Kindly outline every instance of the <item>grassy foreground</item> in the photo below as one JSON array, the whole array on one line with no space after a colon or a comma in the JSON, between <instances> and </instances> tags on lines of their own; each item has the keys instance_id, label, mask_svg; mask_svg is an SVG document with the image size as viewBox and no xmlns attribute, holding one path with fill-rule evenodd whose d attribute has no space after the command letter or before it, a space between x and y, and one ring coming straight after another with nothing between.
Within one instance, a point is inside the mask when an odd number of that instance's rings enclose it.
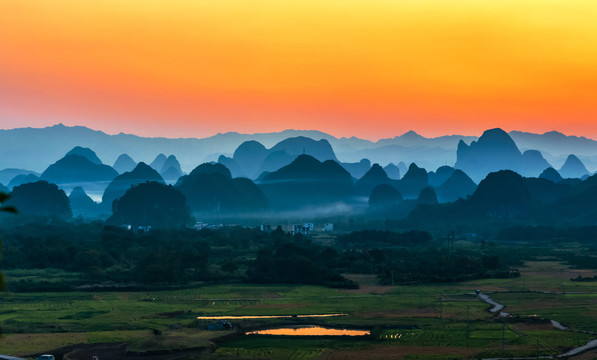
<instances>
[{"instance_id":1,"label":"grassy foreground","mask_svg":"<svg viewBox=\"0 0 597 360\"><path fill-rule=\"evenodd\" d=\"M595 275L583 270L573 270L558 262L538 261L528 263L521 270L521 278L480 280L446 285L429 284L424 286L376 286L374 277L361 275L353 277L361 284L360 290L342 290L311 286L287 286L221 285L182 290L147 292L90 292L2 294L0 300L0 322L3 334L0 340L0 354L32 356L69 345L103 343L126 343L127 351L136 352L181 349L204 349L185 358L294 359L386 358L424 359L477 358L506 355L515 356L555 355L597 337L588 333L555 329L547 319L557 320L573 330L597 331L597 298L594 282L577 282L569 280L578 276ZM213 344L213 339L236 331L206 331L208 320L196 320L196 316L284 315L327 314L342 312L343 316L312 319L251 319L234 321L235 327L240 330L288 322L360 327L372 329L372 336L363 338L335 337L242 336ZM504 319L496 318L486 310L489 306L473 294L476 288L486 292L501 291L491 295L495 300L507 305L506 310L514 316Z\"/></svg>"}]
</instances>

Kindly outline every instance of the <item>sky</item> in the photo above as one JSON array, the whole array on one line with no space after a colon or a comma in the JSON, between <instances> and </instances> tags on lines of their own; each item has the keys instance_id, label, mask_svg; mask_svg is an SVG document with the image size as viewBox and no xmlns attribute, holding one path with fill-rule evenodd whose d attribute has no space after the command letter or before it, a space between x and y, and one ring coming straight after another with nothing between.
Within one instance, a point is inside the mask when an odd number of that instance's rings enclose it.
<instances>
[{"instance_id":1,"label":"sky","mask_svg":"<svg viewBox=\"0 0 597 360\"><path fill-rule=\"evenodd\" d=\"M3 0L0 4L0 128L41 127L57 124L82 125L109 133L132 133L144 136L203 137L230 130L245 133L280 131L288 128L321 130L336 136L354 136L371 139L391 137L412 130L429 137L447 134L479 135L486 129L497 127L541 133L555 129L566 134L597 138L597 3L593 0L258 0Z\"/></svg>"}]
</instances>

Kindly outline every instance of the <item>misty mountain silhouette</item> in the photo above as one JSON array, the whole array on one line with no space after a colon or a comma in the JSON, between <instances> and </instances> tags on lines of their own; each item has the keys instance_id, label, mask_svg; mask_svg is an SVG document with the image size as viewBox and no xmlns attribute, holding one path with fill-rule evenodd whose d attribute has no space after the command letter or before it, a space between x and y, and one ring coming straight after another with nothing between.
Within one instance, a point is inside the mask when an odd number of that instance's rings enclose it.
<instances>
[{"instance_id":1,"label":"misty mountain silhouette","mask_svg":"<svg viewBox=\"0 0 597 360\"><path fill-rule=\"evenodd\" d=\"M297 156L303 154L309 155L320 161L331 160L337 161L336 156L330 144L327 140L323 139L317 141L307 137L299 136L300 137L288 138L278 143L269 150L270 152L283 151L292 156Z\"/></svg>"},{"instance_id":2,"label":"misty mountain silhouette","mask_svg":"<svg viewBox=\"0 0 597 360\"><path fill-rule=\"evenodd\" d=\"M576 185L571 192L573 194L561 198L542 209L547 219L554 223L558 222L568 224L574 223L581 224L594 225L597 217L597 207L594 206L597 202L597 177L593 176Z\"/></svg>"},{"instance_id":3,"label":"misty mountain silhouette","mask_svg":"<svg viewBox=\"0 0 597 360\"><path fill-rule=\"evenodd\" d=\"M543 178L525 178L525 182L530 193L533 198L538 200L544 204L548 204L560 199L571 195L573 187L560 182L556 183L550 180Z\"/></svg>"},{"instance_id":4,"label":"misty mountain silhouette","mask_svg":"<svg viewBox=\"0 0 597 360\"><path fill-rule=\"evenodd\" d=\"M412 211L405 221L411 226L430 222L452 224L470 224L475 222L496 221L522 223L529 221L533 224L570 226L575 225L586 225L593 226L597 217L597 209L594 205L597 201L597 175L592 176L583 181L579 179L569 179L556 183L544 178L525 178L509 169L496 172L490 173L479 185L476 191L470 197L453 202L436 205L425 205Z\"/></svg>"},{"instance_id":5,"label":"misty mountain silhouette","mask_svg":"<svg viewBox=\"0 0 597 360\"><path fill-rule=\"evenodd\" d=\"M79 146L76 146L65 155L65 157L69 156L70 155L78 155L86 158L92 162L96 164L102 164L102 162L98 157L96 153L92 150L91 149Z\"/></svg>"},{"instance_id":6,"label":"misty mountain silhouette","mask_svg":"<svg viewBox=\"0 0 597 360\"><path fill-rule=\"evenodd\" d=\"M369 158L372 162L383 164L393 163L398 159L403 159L408 163L414 162L423 167L430 168L436 168L443 165L452 164L456 161L455 153L459 140L470 142L477 139L477 137L469 136L454 135L442 136L434 138L427 138L420 135L413 131L408 131L402 135L386 139L382 139L375 143L362 146L359 150L349 154L336 150L336 144L332 142L338 156L343 159L356 156ZM406 165L401 169L401 174L406 173L407 169Z\"/></svg>"},{"instance_id":7,"label":"misty mountain silhouette","mask_svg":"<svg viewBox=\"0 0 597 360\"><path fill-rule=\"evenodd\" d=\"M428 181L430 185L434 187L438 187L445 183L455 171L455 169L449 166L441 166L434 172L432 171L428 173Z\"/></svg>"},{"instance_id":8,"label":"misty mountain silhouette","mask_svg":"<svg viewBox=\"0 0 597 360\"><path fill-rule=\"evenodd\" d=\"M161 174L164 180L171 184L176 182L182 175L182 172L174 167L168 167L165 171L161 172Z\"/></svg>"},{"instance_id":9,"label":"misty mountain silhouette","mask_svg":"<svg viewBox=\"0 0 597 360\"><path fill-rule=\"evenodd\" d=\"M85 182L93 182L110 181L119 175L113 168L107 165L99 164L93 162L87 158L79 155L72 154L64 157L48 167L42 174L40 178L57 184L67 184Z\"/></svg>"},{"instance_id":10,"label":"misty mountain silhouette","mask_svg":"<svg viewBox=\"0 0 597 360\"><path fill-rule=\"evenodd\" d=\"M121 154L114 163L113 168L120 174L131 171L132 170L137 166L137 163L127 154Z\"/></svg>"},{"instance_id":11,"label":"misty mountain silhouette","mask_svg":"<svg viewBox=\"0 0 597 360\"><path fill-rule=\"evenodd\" d=\"M263 161L259 170L260 173L265 172L272 172L277 170L291 163L296 157L296 156L291 155L284 151L275 151L271 152L267 155Z\"/></svg>"},{"instance_id":12,"label":"misty mountain silhouette","mask_svg":"<svg viewBox=\"0 0 597 360\"><path fill-rule=\"evenodd\" d=\"M588 177L584 180L583 181L572 184L566 181L571 179L565 179L560 183L567 185L572 186L572 193L575 194L579 194L590 189L594 187L597 187L597 175L593 175Z\"/></svg>"},{"instance_id":13,"label":"misty mountain silhouette","mask_svg":"<svg viewBox=\"0 0 597 360\"><path fill-rule=\"evenodd\" d=\"M222 155L221 154L218 158L217 162L221 164L230 170L232 177L247 177L247 176L241 168L236 162L235 160L229 157Z\"/></svg>"},{"instance_id":14,"label":"misty mountain silhouette","mask_svg":"<svg viewBox=\"0 0 597 360\"><path fill-rule=\"evenodd\" d=\"M102 199L102 207L107 211L111 210L113 201L123 196L130 187L134 185L152 181L164 184L166 182L157 171L146 164L140 161L132 171L123 173L124 174L119 175L113 179L105 190Z\"/></svg>"},{"instance_id":15,"label":"misty mountain silhouette","mask_svg":"<svg viewBox=\"0 0 597 360\"><path fill-rule=\"evenodd\" d=\"M100 205L93 201L86 193L82 187L78 186L73 189L68 197L73 216L96 217L100 215L101 211Z\"/></svg>"},{"instance_id":16,"label":"misty mountain silhouette","mask_svg":"<svg viewBox=\"0 0 597 360\"><path fill-rule=\"evenodd\" d=\"M326 161L322 162L309 155L299 155L292 163L274 172L269 174L265 177L264 182L295 180L293 179L310 181L313 180L324 180L340 178L343 181L351 180L350 174L335 161Z\"/></svg>"},{"instance_id":17,"label":"misty mountain silhouette","mask_svg":"<svg viewBox=\"0 0 597 360\"><path fill-rule=\"evenodd\" d=\"M21 168L41 172L50 164L74 147L82 144L93 149L105 163L113 163L119 155L125 153L136 159L143 160L148 164L156 153L175 154L181 165L183 171L188 171L202 162L216 160L220 154L231 154L245 141L256 140L268 148L289 137L305 136L316 140L326 139L333 148L336 155L342 162L357 162L364 158L383 165L400 160L410 163L414 162L423 167L435 170L438 166L455 164L457 144L461 139L468 144L478 137L454 135L429 138L407 134L375 142L354 137L346 138L337 138L318 131L286 130L274 133L251 134L225 133L201 139L188 138L184 139L148 138L127 134L110 135L81 126L68 127L60 124L44 128L23 128L7 130L0 130L0 168ZM555 132L543 134L533 134L514 131L509 134L521 150L535 149L541 151L546 160L553 164L562 164L569 153L577 155L590 168L597 166L597 141L582 137L568 136ZM0 179L0 183L6 184L15 174L5 179ZM408 168L399 166L403 175Z\"/></svg>"},{"instance_id":18,"label":"misty mountain silhouette","mask_svg":"<svg viewBox=\"0 0 597 360\"><path fill-rule=\"evenodd\" d=\"M341 140L319 131L307 130L287 130L271 133L243 134L234 132L222 133L202 139L190 138L174 139L154 137L148 138L122 133L115 135L111 135L81 126L66 126L60 124L44 128L23 128L7 130L0 130L0 141L3 145L0 149L0 168L22 168L41 171L58 158L77 145L83 144L94 149L101 158L107 163L111 163L116 160L119 155L125 153L136 159L141 159L149 164L155 153L175 154L184 170L188 171L203 162L217 159L218 154L231 154L243 141L254 140L259 141L267 146L271 146L289 137L306 136L315 139L325 138L329 141L334 141L342 148L344 143L351 147L355 144L362 144L366 146L373 143L365 140L352 141L348 139Z\"/></svg>"},{"instance_id":19,"label":"misty mountain silhouette","mask_svg":"<svg viewBox=\"0 0 597 360\"><path fill-rule=\"evenodd\" d=\"M172 167L173 168L179 172L183 173L182 172L180 164L177 159L175 155L169 155L164 162L162 166L161 171L163 172L167 170Z\"/></svg>"},{"instance_id":20,"label":"misty mountain silhouette","mask_svg":"<svg viewBox=\"0 0 597 360\"><path fill-rule=\"evenodd\" d=\"M477 186L470 177L460 170L456 170L452 172L451 176L436 189L437 197L439 202L452 202L461 198L465 199L468 196L474 193L477 188Z\"/></svg>"},{"instance_id":21,"label":"misty mountain silhouette","mask_svg":"<svg viewBox=\"0 0 597 360\"><path fill-rule=\"evenodd\" d=\"M70 218L72 215L68 198L63 190L59 189L57 185L42 180L34 183L29 183L17 186L13 189L7 202L6 205L15 206L21 215L46 216L57 216L61 218Z\"/></svg>"},{"instance_id":22,"label":"misty mountain silhouette","mask_svg":"<svg viewBox=\"0 0 597 360\"><path fill-rule=\"evenodd\" d=\"M381 164L387 164L398 161L396 159L403 159L409 163L414 162L423 167L434 168L447 164L453 164L456 159L455 149L446 149L441 147L419 146L389 145L381 146L377 143L373 147L348 153L336 153L343 161L356 161L363 158L366 158L373 162ZM399 166L402 175L408 170L405 164L403 169Z\"/></svg>"},{"instance_id":23,"label":"misty mountain silhouette","mask_svg":"<svg viewBox=\"0 0 597 360\"><path fill-rule=\"evenodd\" d=\"M113 215L105 221L109 224L119 225L129 224L134 228L141 226L150 226L159 228L182 227L190 225L192 220L185 196L173 186L155 182L146 182L132 186L121 198L115 201L113 205Z\"/></svg>"},{"instance_id":24,"label":"misty mountain silhouette","mask_svg":"<svg viewBox=\"0 0 597 360\"><path fill-rule=\"evenodd\" d=\"M195 168L188 176L202 173L211 174L217 173L222 174L229 178L233 177L232 176L230 170L221 164L207 163L203 163ZM178 183L180 183L186 176L180 179Z\"/></svg>"},{"instance_id":25,"label":"misty mountain silhouette","mask_svg":"<svg viewBox=\"0 0 597 360\"><path fill-rule=\"evenodd\" d=\"M529 218L533 213L535 201L532 197L522 176L510 170L503 170L490 173L478 186L476 190L470 197L453 202L435 205L426 205L415 208L408 216L408 220L414 223L433 221L437 223L442 222L452 223L477 221L494 219L507 220Z\"/></svg>"},{"instance_id":26,"label":"misty mountain silhouette","mask_svg":"<svg viewBox=\"0 0 597 360\"><path fill-rule=\"evenodd\" d=\"M561 175L552 167L550 167L546 169L539 175L539 178L549 180L555 183L559 183L559 182L563 181L563 179Z\"/></svg>"},{"instance_id":27,"label":"misty mountain silhouette","mask_svg":"<svg viewBox=\"0 0 597 360\"><path fill-rule=\"evenodd\" d=\"M472 141L477 139L476 137L456 135L450 135L433 138L427 138L422 136L414 131L411 130L401 135L386 139L380 139L377 143L379 146L398 145L405 147L420 147L433 148L452 149L456 149L457 145L460 140ZM366 147L371 147L370 145Z\"/></svg>"},{"instance_id":28,"label":"misty mountain silhouette","mask_svg":"<svg viewBox=\"0 0 597 360\"><path fill-rule=\"evenodd\" d=\"M204 163L195 168L191 173L180 178L176 186L187 198L189 206L193 212L228 213L255 211L265 210L268 206L268 200L260 188L250 180L246 178L232 178L229 170L221 164L216 164Z\"/></svg>"},{"instance_id":29,"label":"misty mountain silhouette","mask_svg":"<svg viewBox=\"0 0 597 360\"><path fill-rule=\"evenodd\" d=\"M337 160L336 156L331 146L327 140L323 139L318 141L302 136L297 137L288 138L276 144L272 148L267 149L261 144L255 141L247 141L240 145L235 151L232 159L249 178L254 179L258 177L262 172L266 171L270 172L275 171L291 163L298 155L305 154L312 156L320 161L329 160Z\"/></svg>"},{"instance_id":30,"label":"misty mountain silhouette","mask_svg":"<svg viewBox=\"0 0 597 360\"><path fill-rule=\"evenodd\" d=\"M417 202L421 204L430 204L428 205L438 204L438 201L437 196L435 191L432 187L428 186L428 187L423 188L417 199Z\"/></svg>"},{"instance_id":31,"label":"misty mountain silhouette","mask_svg":"<svg viewBox=\"0 0 597 360\"><path fill-rule=\"evenodd\" d=\"M242 174L250 178L255 178L260 174L260 170L264 160L270 152L260 143L256 141L245 141L235 150L232 159L241 170Z\"/></svg>"},{"instance_id":32,"label":"misty mountain silhouette","mask_svg":"<svg viewBox=\"0 0 597 360\"><path fill-rule=\"evenodd\" d=\"M149 165L150 167L159 172L161 171L166 161L167 157L163 153L159 153Z\"/></svg>"},{"instance_id":33,"label":"misty mountain silhouette","mask_svg":"<svg viewBox=\"0 0 597 360\"><path fill-rule=\"evenodd\" d=\"M299 155L292 163L274 172L265 175L260 185L267 196L272 207L281 209L298 208L305 206L326 204L346 200L353 192L353 183L351 175L334 160L327 160L322 162L309 155Z\"/></svg>"},{"instance_id":34,"label":"misty mountain silhouette","mask_svg":"<svg viewBox=\"0 0 597 360\"><path fill-rule=\"evenodd\" d=\"M524 219L533 217L533 221L546 221L556 216L557 206L591 212L578 196L583 192L590 198L594 180L585 166L594 166L592 155L570 155L558 173L548 163L562 164L564 158L524 147L514 142L514 137L498 129L491 129L469 145L461 141L459 151L450 150L457 140L463 139L467 141L474 138L453 137L428 139L411 131L395 138L375 142L353 138L315 140L300 136L267 143L252 141L239 142L233 156L229 157L233 148L218 158L219 164L206 163L195 168L195 175L220 173L229 179L203 179L195 188L204 187L208 190L187 189L187 194L215 191L214 202L206 194L205 206L196 201L193 206L194 211L226 212L259 210L264 209L271 203L274 210L283 209L288 210L344 202L357 209L364 209L364 201L379 184L391 184L405 199L385 214L379 211L375 214L386 217L399 216L416 205L425 187L432 187L440 204L437 208L450 207L446 202L456 201L458 209L473 218L508 219ZM105 140L127 139L125 148L114 146L120 156L115 163L133 165L134 161L128 154L138 153L139 144L150 144L149 139L126 135L112 136L82 128L59 127L45 130L59 134L80 132L91 136L89 143L78 139L76 148L71 145L66 155L43 171L43 178L56 183L67 192L77 185L82 185L84 196L77 190L74 194L84 199L89 194L95 199L116 176L110 168L112 178L97 181L99 169L109 169L91 149L82 146L95 146ZM473 195L479 191L470 172L476 173L480 181L503 168L514 171L522 176L539 176L539 178L522 178L530 196L530 207L518 206L512 214L498 211L502 205L491 203L496 199L489 199L487 209L474 202ZM180 186L187 177L179 177L182 173L181 161L168 149L157 145L149 153L153 155L162 151L152 163L157 169L157 173ZM462 170L444 165L429 173L416 161L407 169L403 160L396 166L391 162L441 153L455 155L458 151L457 164ZM540 136L515 133L519 136L546 145L545 138L552 138L555 142L586 143L585 149L591 148L595 142L589 139L569 137L559 133L547 133ZM208 143L194 139L154 139L156 144L176 144L177 151L193 161L203 161L189 155L195 145ZM6 169L0 172L0 176L15 174L2 183L13 186L28 182L37 182L38 178L21 176L12 183L14 176L30 173L26 170ZM212 148L201 146L201 153L222 154L216 139L246 139L243 134L219 134L209 140ZM385 168L374 164L362 154L377 152L391 160ZM245 179L240 180L238 175L247 175L246 170L252 171L259 185ZM43 129L23 129L10 133L41 134ZM428 209L436 209L431 195L424 206ZM85 184L96 184L104 182L100 190L88 188ZM589 219L581 214L565 214L565 217ZM345 156L348 152L357 159L350 163ZM331 145L343 148L342 157ZM327 162L340 157L344 162ZM436 158L434 162L453 163ZM309 156L317 162L305 160L304 156ZM240 198L236 204L230 197ZM500 193L505 190L496 188L495 192ZM63 137L64 143L73 144ZM5 132L0 131L0 140ZM147 151L142 158L148 158Z\"/></svg>"},{"instance_id":35,"label":"misty mountain silhouette","mask_svg":"<svg viewBox=\"0 0 597 360\"><path fill-rule=\"evenodd\" d=\"M428 176L427 172L424 168L420 168L414 163L412 163L402 179L396 182L396 186L405 199L416 199L420 194L421 190L429 185L428 180Z\"/></svg>"},{"instance_id":36,"label":"misty mountain silhouette","mask_svg":"<svg viewBox=\"0 0 597 360\"><path fill-rule=\"evenodd\" d=\"M384 167L384 170L390 179L397 180L401 179L401 173L400 168L392 163L390 163Z\"/></svg>"},{"instance_id":37,"label":"misty mountain silhouette","mask_svg":"<svg viewBox=\"0 0 597 360\"><path fill-rule=\"evenodd\" d=\"M408 168L404 161L400 161L397 165L398 169L399 168L401 176L403 176L404 173L405 175L408 170Z\"/></svg>"},{"instance_id":38,"label":"misty mountain silhouette","mask_svg":"<svg viewBox=\"0 0 597 360\"><path fill-rule=\"evenodd\" d=\"M580 159L571 153L568 157L562 167L558 171L560 175L564 178L581 178L584 176L589 174L589 172L584 165Z\"/></svg>"},{"instance_id":39,"label":"misty mountain silhouette","mask_svg":"<svg viewBox=\"0 0 597 360\"><path fill-rule=\"evenodd\" d=\"M356 194L364 196L369 196L372 192L375 187L381 184L390 184L393 182L387 175L383 169L379 164L373 164L369 171L355 183L355 190Z\"/></svg>"},{"instance_id":40,"label":"misty mountain silhouette","mask_svg":"<svg viewBox=\"0 0 597 360\"><path fill-rule=\"evenodd\" d=\"M403 200L403 198L399 191L393 186L389 184L380 184L375 187L372 191L369 198L368 202L369 206L376 208L380 208L389 207L394 205Z\"/></svg>"},{"instance_id":41,"label":"misty mountain silhouette","mask_svg":"<svg viewBox=\"0 0 597 360\"><path fill-rule=\"evenodd\" d=\"M521 161L521 165L520 174L524 176L529 176L536 177L540 175L544 170L552 166L547 162L539 151L535 150L527 150L522 154Z\"/></svg>"},{"instance_id":42,"label":"misty mountain silhouette","mask_svg":"<svg viewBox=\"0 0 597 360\"><path fill-rule=\"evenodd\" d=\"M165 181L174 182L183 175L180 164L177 159L174 155L170 155L165 160L160 171L160 173Z\"/></svg>"},{"instance_id":43,"label":"misty mountain silhouette","mask_svg":"<svg viewBox=\"0 0 597 360\"><path fill-rule=\"evenodd\" d=\"M21 174L16 176L8 183L7 188L12 189L17 186L28 183L33 183L39 181L40 179L39 177L33 174Z\"/></svg>"},{"instance_id":44,"label":"misty mountain silhouette","mask_svg":"<svg viewBox=\"0 0 597 360\"><path fill-rule=\"evenodd\" d=\"M32 174L39 177L41 174L32 171L21 169L10 168L6 169L0 170L0 183L5 184L7 184L18 175L27 175Z\"/></svg>"},{"instance_id":45,"label":"misty mountain silhouette","mask_svg":"<svg viewBox=\"0 0 597 360\"><path fill-rule=\"evenodd\" d=\"M486 130L480 138L467 146L462 140L458 143L457 158L455 168L462 170L470 176L475 181L479 181L486 177L489 173L500 170L509 169L517 172L522 166L522 155L514 142L506 132L498 128Z\"/></svg>"},{"instance_id":46,"label":"misty mountain silhouette","mask_svg":"<svg viewBox=\"0 0 597 360\"><path fill-rule=\"evenodd\" d=\"M571 153L588 155L597 153L597 141L584 137L572 136L568 136L556 131L552 131L541 134L536 134L518 131L513 131L508 134L518 144L519 148L532 149L537 149L544 153L548 152L556 156L567 155Z\"/></svg>"},{"instance_id":47,"label":"misty mountain silhouette","mask_svg":"<svg viewBox=\"0 0 597 360\"><path fill-rule=\"evenodd\" d=\"M477 189L470 198L470 202L476 209L480 210L489 217L494 218L504 218L508 219L527 214L531 209L534 201L523 177L514 171L508 170L502 170L500 171L491 173L479 184Z\"/></svg>"},{"instance_id":48,"label":"misty mountain silhouette","mask_svg":"<svg viewBox=\"0 0 597 360\"><path fill-rule=\"evenodd\" d=\"M358 162L352 163L340 163L344 169L345 169L350 173L353 178L359 179L367 173L371 167L371 163L370 160L366 159L362 159Z\"/></svg>"}]
</instances>

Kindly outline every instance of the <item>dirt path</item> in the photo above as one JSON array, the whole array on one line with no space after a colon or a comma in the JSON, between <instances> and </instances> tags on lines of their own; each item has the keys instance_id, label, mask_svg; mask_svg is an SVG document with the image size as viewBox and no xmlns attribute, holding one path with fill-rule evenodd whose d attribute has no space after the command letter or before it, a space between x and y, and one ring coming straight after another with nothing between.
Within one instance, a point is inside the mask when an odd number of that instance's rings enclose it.
<instances>
[{"instance_id":1,"label":"dirt path","mask_svg":"<svg viewBox=\"0 0 597 360\"><path fill-rule=\"evenodd\" d=\"M500 311L505 308L505 305L499 303L489 297L489 295L483 294L479 294L479 298L481 299L485 302L493 306L493 308L489 309L489 313L490 312L494 314L497 314L502 317L506 317L510 315L509 313L504 312Z\"/></svg>"},{"instance_id":2,"label":"dirt path","mask_svg":"<svg viewBox=\"0 0 597 360\"><path fill-rule=\"evenodd\" d=\"M567 358L575 356L597 348L597 339L593 339L595 340L591 340L584 345L573 349L565 353L560 354L555 357L560 358ZM489 295L483 294L479 294L479 298L485 302L493 306L489 311L494 314L498 314L502 317L507 317L511 314L502 311L505 307L505 305L499 303L489 297ZM550 320L550 321L554 328L565 331L574 331L564 326L560 323L554 320ZM517 359L523 360L528 359L536 359L536 357L528 357L526 358L514 358ZM499 358L492 358L490 359L482 359L485 360L506 360ZM554 358L550 356L548 357L540 357L543 358L547 358L551 359Z\"/></svg>"}]
</instances>

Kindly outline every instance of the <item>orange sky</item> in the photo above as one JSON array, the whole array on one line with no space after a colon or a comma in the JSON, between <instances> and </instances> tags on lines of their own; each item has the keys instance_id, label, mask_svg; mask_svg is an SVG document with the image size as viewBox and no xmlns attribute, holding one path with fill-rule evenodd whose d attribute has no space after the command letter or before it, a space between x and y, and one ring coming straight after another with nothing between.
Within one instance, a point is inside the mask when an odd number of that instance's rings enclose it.
<instances>
[{"instance_id":1,"label":"orange sky","mask_svg":"<svg viewBox=\"0 0 597 360\"><path fill-rule=\"evenodd\" d=\"M324 0L107 0L97 1L65 0L3 0L0 4L0 128L39 127L61 122L67 125L84 125L110 133L125 132L149 136L202 137L225 131L254 132L278 131L289 128L322 130L337 136L355 136L374 139L399 135L411 129L428 136L456 133L478 135L485 129L497 127L537 132L555 130L597 139L597 1L591 0Z\"/></svg>"}]
</instances>

